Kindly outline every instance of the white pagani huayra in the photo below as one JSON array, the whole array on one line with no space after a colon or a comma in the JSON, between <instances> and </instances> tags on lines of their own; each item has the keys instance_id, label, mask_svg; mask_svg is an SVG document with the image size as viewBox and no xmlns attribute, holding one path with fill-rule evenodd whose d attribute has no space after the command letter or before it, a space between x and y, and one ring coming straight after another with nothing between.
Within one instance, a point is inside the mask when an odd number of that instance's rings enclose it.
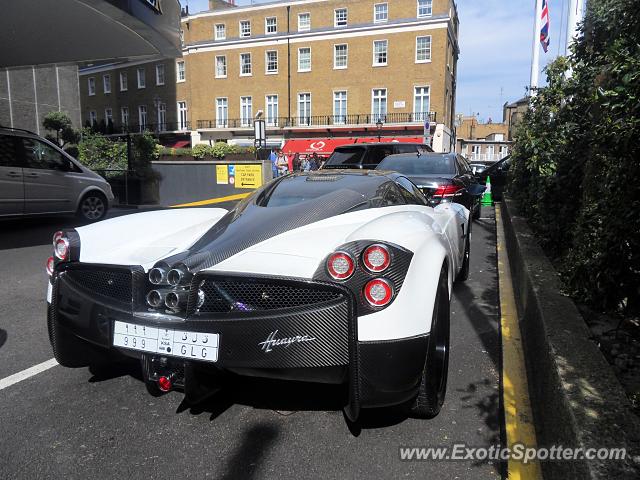
<instances>
[{"instance_id":1,"label":"white pagani huayra","mask_svg":"<svg viewBox=\"0 0 640 480\"><path fill-rule=\"evenodd\" d=\"M290 175L275 180L250 195L230 211L215 208L166 210L134 214L56 233L53 256L49 259L48 324L52 347L59 363L68 367L95 366L133 357L140 360L147 386L156 392L180 389L192 404L218 389L226 377L249 376L346 385L345 414L354 421L362 408L406 404L417 417L432 417L438 414L445 397L449 350L449 306L453 281L466 279L469 270L470 218L468 209L452 202L430 207L418 188L404 177L392 172L332 170Z\"/></svg>"}]
</instances>

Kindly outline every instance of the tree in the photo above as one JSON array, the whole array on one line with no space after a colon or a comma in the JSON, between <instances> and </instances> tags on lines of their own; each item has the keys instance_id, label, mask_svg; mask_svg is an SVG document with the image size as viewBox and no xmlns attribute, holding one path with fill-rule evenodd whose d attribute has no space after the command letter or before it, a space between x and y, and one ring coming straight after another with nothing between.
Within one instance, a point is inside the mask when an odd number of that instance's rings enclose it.
<instances>
[{"instance_id":1,"label":"tree","mask_svg":"<svg viewBox=\"0 0 640 480\"><path fill-rule=\"evenodd\" d=\"M80 134L74 129L70 118L65 112L53 111L47 114L44 118L43 123L44 129L55 132L55 137L51 136L50 140L55 142L59 146L63 147L68 144L75 144L79 142L80 138Z\"/></svg>"}]
</instances>

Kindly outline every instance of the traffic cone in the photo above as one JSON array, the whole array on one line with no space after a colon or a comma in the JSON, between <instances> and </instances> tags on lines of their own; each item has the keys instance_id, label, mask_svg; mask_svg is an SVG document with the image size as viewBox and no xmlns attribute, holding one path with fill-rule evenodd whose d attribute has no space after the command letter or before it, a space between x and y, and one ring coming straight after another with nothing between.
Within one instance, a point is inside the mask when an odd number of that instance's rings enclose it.
<instances>
[{"instance_id":1,"label":"traffic cone","mask_svg":"<svg viewBox=\"0 0 640 480\"><path fill-rule=\"evenodd\" d=\"M485 187L485 190L481 199L481 205L485 206L489 206L493 205L492 195L491 190L491 185L490 178L491 177L487 176Z\"/></svg>"}]
</instances>

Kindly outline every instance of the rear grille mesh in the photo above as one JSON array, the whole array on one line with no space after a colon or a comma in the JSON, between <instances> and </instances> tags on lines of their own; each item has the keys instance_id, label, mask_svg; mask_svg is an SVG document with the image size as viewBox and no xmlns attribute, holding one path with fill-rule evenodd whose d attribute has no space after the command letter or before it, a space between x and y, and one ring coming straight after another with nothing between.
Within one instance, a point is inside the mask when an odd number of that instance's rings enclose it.
<instances>
[{"instance_id":1,"label":"rear grille mesh","mask_svg":"<svg viewBox=\"0 0 640 480\"><path fill-rule=\"evenodd\" d=\"M65 279L75 287L81 290L99 295L124 303L131 303L132 299L132 278L130 270L119 270L93 266L89 268L71 268L65 271Z\"/></svg>"},{"instance_id":2,"label":"rear grille mesh","mask_svg":"<svg viewBox=\"0 0 640 480\"><path fill-rule=\"evenodd\" d=\"M197 307L197 290L204 292L204 303L197 311L201 313L260 312L283 310L291 308L314 306L328 302L342 299L343 295L338 291L313 285L309 285L271 281L244 279L231 279L227 278L215 279L209 278L197 280L193 285L199 288L193 288L189 300L189 312L193 313Z\"/></svg>"}]
</instances>

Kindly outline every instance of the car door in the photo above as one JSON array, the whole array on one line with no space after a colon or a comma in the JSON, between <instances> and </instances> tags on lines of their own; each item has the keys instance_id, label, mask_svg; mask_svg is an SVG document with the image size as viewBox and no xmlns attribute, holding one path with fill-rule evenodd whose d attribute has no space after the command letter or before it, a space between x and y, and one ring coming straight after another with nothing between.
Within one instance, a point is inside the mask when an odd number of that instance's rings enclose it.
<instances>
[{"instance_id":1,"label":"car door","mask_svg":"<svg viewBox=\"0 0 640 480\"><path fill-rule=\"evenodd\" d=\"M0 216L20 214L24 214L24 196L23 171L21 161L16 147L17 137L0 134Z\"/></svg>"},{"instance_id":2,"label":"car door","mask_svg":"<svg viewBox=\"0 0 640 480\"><path fill-rule=\"evenodd\" d=\"M29 214L38 213L62 213L74 211L79 181L71 171L71 162L60 152L46 143L35 138L22 137L22 143L24 163L23 169L24 187L25 213Z\"/></svg>"}]
</instances>

